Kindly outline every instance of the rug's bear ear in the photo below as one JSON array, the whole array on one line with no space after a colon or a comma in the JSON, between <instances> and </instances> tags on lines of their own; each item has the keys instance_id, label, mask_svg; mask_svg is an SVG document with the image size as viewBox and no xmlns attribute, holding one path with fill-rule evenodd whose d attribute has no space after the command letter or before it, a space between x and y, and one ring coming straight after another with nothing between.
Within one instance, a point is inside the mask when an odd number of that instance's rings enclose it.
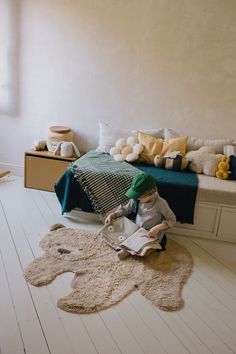
<instances>
[{"instance_id":1,"label":"rug's bear ear","mask_svg":"<svg viewBox=\"0 0 236 354\"><path fill-rule=\"evenodd\" d=\"M41 286L50 283L54 278L55 280L56 276L66 271L69 271L68 266L67 264L67 266L53 257L49 257L48 255L43 255L43 256L36 259L27 266L24 272L24 276L27 281L31 284L35 286Z\"/></svg>"},{"instance_id":2,"label":"rug's bear ear","mask_svg":"<svg viewBox=\"0 0 236 354\"><path fill-rule=\"evenodd\" d=\"M50 227L50 231L54 231L60 229L60 228L64 228L66 227L62 224L59 223L55 224Z\"/></svg>"}]
</instances>

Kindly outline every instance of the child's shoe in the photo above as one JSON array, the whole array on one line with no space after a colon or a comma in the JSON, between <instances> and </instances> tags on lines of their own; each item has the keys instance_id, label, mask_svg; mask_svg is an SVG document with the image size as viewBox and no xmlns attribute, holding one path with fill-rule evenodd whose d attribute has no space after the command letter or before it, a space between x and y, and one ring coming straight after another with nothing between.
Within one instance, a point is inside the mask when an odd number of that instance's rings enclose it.
<instances>
[{"instance_id":1,"label":"child's shoe","mask_svg":"<svg viewBox=\"0 0 236 354\"><path fill-rule=\"evenodd\" d=\"M124 260L125 259L129 256L130 256L130 253L127 252L121 249L117 254L117 255L120 260Z\"/></svg>"}]
</instances>

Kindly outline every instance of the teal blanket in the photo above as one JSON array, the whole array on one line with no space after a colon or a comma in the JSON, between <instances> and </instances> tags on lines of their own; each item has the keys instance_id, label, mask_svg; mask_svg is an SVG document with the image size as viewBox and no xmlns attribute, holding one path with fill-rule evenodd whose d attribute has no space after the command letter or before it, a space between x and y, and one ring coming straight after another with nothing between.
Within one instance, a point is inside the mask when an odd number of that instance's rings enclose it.
<instances>
[{"instance_id":1,"label":"teal blanket","mask_svg":"<svg viewBox=\"0 0 236 354\"><path fill-rule=\"evenodd\" d=\"M194 211L196 198L198 187L198 179L196 174L192 172L188 171L174 171L155 167L150 165L140 164L134 165L139 169L154 176L156 179L159 193L162 197L168 201L169 205L174 212L178 221L182 223L187 223L194 224Z\"/></svg>"},{"instance_id":2,"label":"teal blanket","mask_svg":"<svg viewBox=\"0 0 236 354\"><path fill-rule=\"evenodd\" d=\"M140 170L150 174L156 177L159 194L166 199L175 214L178 221L186 223L193 223L194 209L198 185L198 180L197 175L191 172L184 172L172 171L159 168L152 166L141 164L135 164L132 166L127 164L124 169L120 163L116 163L115 171L119 174L119 183L114 185L110 182L114 180L114 171L112 168L109 176L109 168L104 167L107 160L107 166L115 164L113 160L112 162L110 155L103 154L100 156L101 160L102 171L99 171L99 159L95 158L94 152L90 152L83 157L77 160L76 167L83 163L90 172L93 171L93 174L98 181L104 174L104 168L106 171L106 184L110 185L110 193L114 199L114 192L122 190L123 194L122 181L122 174L125 170L130 173L129 179L134 174ZM55 191L62 207L62 213L71 211L72 209L76 207L88 212L98 212L94 206L94 200L85 185L84 176L89 176L88 172L83 172L83 177L81 180L77 175L77 180L71 168L59 179L55 185ZM127 189L127 177L124 179L125 183L125 189ZM93 165L96 159L96 169ZM91 167L89 167L88 161L90 161ZM78 182L83 180L82 184ZM129 183L131 183L132 178L131 178Z\"/></svg>"}]
</instances>

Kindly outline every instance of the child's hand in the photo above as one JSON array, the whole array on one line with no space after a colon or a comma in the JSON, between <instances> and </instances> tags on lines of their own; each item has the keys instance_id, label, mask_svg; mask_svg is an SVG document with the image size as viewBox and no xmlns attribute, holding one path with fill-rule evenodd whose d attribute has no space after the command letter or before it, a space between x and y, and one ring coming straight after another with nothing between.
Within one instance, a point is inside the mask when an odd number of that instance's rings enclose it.
<instances>
[{"instance_id":1,"label":"child's hand","mask_svg":"<svg viewBox=\"0 0 236 354\"><path fill-rule=\"evenodd\" d=\"M154 227L152 228L148 231L148 232L146 236L150 238L155 238L158 232Z\"/></svg>"},{"instance_id":2,"label":"child's hand","mask_svg":"<svg viewBox=\"0 0 236 354\"><path fill-rule=\"evenodd\" d=\"M112 222L112 220L116 219L116 214L114 213L110 213L112 214L109 214L105 220L105 224L111 224Z\"/></svg>"},{"instance_id":3,"label":"child's hand","mask_svg":"<svg viewBox=\"0 0 236 354\"><path fill-rule=\"evenodd\" d=\"M168 229L170 227L166 224L164 223L160 223L162 224L159 224L153 227L148 231L147 236L147 237L154 238L157 236L160 231Z\"/></svg>"}]
</instances>

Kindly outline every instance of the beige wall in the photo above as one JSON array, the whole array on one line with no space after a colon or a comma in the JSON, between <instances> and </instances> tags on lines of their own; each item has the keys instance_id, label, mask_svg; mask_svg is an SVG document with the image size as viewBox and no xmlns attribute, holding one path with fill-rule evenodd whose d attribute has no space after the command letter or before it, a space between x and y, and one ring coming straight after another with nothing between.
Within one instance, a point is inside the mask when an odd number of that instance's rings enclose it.
<instances>
[{"instance_id":1,"label":"beige wall","mask_svg":"<svg viewBox=\"0 0 236 354\"><path fill-rule=\"evenodd\" d=\"M31 146L32 142L37 139L45 139L48 125L57 124L69 125L76 133L79 149L87 149L96 146L98 138L98 119L126 127L146 127L153 128L167 126L184 134L208 137L236 137L236 0L230 0L23 0L8 0L18 2L16 21L18 25L17 42L14 54L18 60L17 85L18 101L12 114L0 113L1 126L0 135L0 164L23 165L23 151Z\"/></svg>"}]
</instances>

